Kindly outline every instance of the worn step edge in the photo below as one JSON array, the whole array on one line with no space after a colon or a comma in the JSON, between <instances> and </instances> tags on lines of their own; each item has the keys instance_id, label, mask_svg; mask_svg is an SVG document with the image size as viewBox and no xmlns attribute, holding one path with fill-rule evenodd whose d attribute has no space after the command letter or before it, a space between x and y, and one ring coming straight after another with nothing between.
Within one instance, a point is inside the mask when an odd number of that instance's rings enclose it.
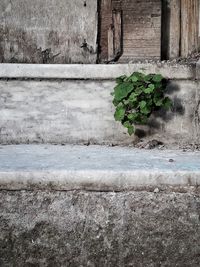
<instances>
[{"instance_id":1,"label":"worn step edge","mask_svg":"<svg viewBox=\"0 0 200 267\"><path fill-rule=\"evenodd\" d=\"M0 190L33 190L38 189L45 190L66 191L77 190L100 191L119 191L142 190L142 189L146 190L154 188L160 188L173 187L177 188L192 187L196 187L200 186L200 171L175 171L144 171L105 171L90 170L78 171L56 171L53 170L49 171L32 171L0 172Z\"/></svg>"},{"instance_id":2,"label":"worn step edge","mask_svg":"<svg viewBox=\"0 0 200 267\"><path fill-rule=\"evenodd\" d=\"M157 187L161 188L170 187L178 188L179 187L194 187L196 188L200 186L200 152L185 152L178 150L142 150L129 147L80 146L74 145L59 146L47 145L20 145L0 146L0 189L11 190L33 190L37 189L48 190L81 190L104 191L116 191L149 189Z\"/></svg>"},{"instance_id":3,"label":"worn step edge","mask_svg":"<svg viewBox=\"0 0 200 267\"><path fill-rule=\"evenodd\" d=\"M165 77L171 79L196 79L198 75L197 76L196 65L169 64L165 63L161 63L121 64L113 64L109 65L103 64L73 64L69 65L65 64L16 64L2 63L0 66L0 78L12 79L16 79L21 78L28 79L93 79L91 80L100 79L114 79L119 76L125 74L129 75L135 71L142 71L148 73L160 73Z\"/></svg>"}]
</instances>

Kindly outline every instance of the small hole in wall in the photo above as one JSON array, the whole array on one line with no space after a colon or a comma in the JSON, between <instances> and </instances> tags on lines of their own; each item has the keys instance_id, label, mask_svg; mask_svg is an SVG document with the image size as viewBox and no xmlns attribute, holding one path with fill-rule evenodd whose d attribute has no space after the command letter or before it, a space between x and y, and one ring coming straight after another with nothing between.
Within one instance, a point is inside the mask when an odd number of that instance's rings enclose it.
<instances>
[{"instance_id":1,"label":"small hole in wall","mask_svg":"<svg viewBox=\"0 0 200 267\"><path fill-rule=\"evenodd\" d=\"M84 7L88 6L87 5L86 1L84 1Z\"/></svg>"}]
</instances>

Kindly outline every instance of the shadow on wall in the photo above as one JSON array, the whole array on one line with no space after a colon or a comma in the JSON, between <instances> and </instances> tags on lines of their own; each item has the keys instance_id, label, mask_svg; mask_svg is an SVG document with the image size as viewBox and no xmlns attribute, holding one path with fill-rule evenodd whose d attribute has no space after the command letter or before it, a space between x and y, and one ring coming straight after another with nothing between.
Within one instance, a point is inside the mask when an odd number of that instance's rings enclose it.
<instances>
[{"instance_id":1,"label":"shadow on wall","mask_svg":"<svg viewBox=\"0 0 200 267\"><path fill-rule=\"evenodd\" d=\"M178 85L172 82L169 82L167 86L166 95L168 95L172 101L173 103L171 110L168 111L163 108L159 111L155 111L151 116L147 125L148 126L144 129L140 128L136 129L136 133L135 133L139 138L143 138L150 135L154 134L159 130L165 126L163 125L173 119L176 115L183 116L185 113L185 109L183 105L182 106L182 101L176 94L180 89Z\"/></svg>"}]
</instances>

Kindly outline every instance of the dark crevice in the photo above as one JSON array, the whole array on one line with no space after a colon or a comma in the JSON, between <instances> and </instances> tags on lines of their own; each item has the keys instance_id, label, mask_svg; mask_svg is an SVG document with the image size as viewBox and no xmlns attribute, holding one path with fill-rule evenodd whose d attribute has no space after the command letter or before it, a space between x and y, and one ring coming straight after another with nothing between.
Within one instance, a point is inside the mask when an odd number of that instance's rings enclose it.
<instances>
[{"instance_id":1,"label":"dark crevice","mask_svg":"<svg viewBox=\"0 0 200 267\"><path fill-rule=\"evenodd\" d=\"M161 60L168 60L169 58L169 48L170 30L170 11L169 4L168 0L162 0L162 4L161 21Z\"/></svg>"},{"instance_id":2,"label":"dark crevice","mask_svg":"<svg viewBox=\"0 0 200 267\"><path fill-rule=\"evenodd\" d=\"M101 46L100 47L101 31L101 1L103 0L97 0L97 14L98 18L97 33L97 58L96 63L99 64L100 62Z\"/></svg>"}]
</instances>

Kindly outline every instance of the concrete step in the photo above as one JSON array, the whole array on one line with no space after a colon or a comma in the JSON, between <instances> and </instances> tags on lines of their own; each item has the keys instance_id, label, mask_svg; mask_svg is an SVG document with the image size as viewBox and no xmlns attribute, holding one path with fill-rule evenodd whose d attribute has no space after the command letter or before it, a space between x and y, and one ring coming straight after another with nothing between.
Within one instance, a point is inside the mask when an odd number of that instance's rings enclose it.
<instances>
[{"instance_id":1,"label":"concrete step","mask_svg":"<svg viewBox=\"0 0 200 267\"><path fill-rule=\"evenodd\" d=\"M131 144L139 138L156 139L169 144L173 147L175 143L179 146L187 144L195 143L199 144L200 140L200 87L196 68L189 65L153 63L150 64L74 65L0 64L0 142L5 144L54 143L60 144L64 143L77 144L111 144L118 145ZM114 107L112 103L112 98L110 94L113 90L115 83L114 79L119 76L125 74L130 74L135 71L142 71L148 73L160 73L165 77L171 79L167 91L173 102L173 110L168 112L158 112L153 115L146 127L138 126L136 136L129 137L126 130L120 123L114 120Z\"/></svg>"},{"instance_id":2,"label":"concrete step","mask_svg":"<svg viewBox=\"0 0 200 267\"><path fill-rule=\"evenodd\" d=\"M189 266L196 267L200 266L200 193L199 189L200 181L200 152L185 152L173 150L142 150L124 147L79 146L27 145L0 146L0 266L4 267L11 266L19 267L24 266L62 266L120 267L135 266L141 267L158 266Z\"/></svg>"},{"instance_id":3,"label":"concrete step","mask_svg":"<svg viewBox=\"0 0 200 267\"><path fill-rule=\"evenodd\" d=\"M113 147L91 146L72 146L68 145L64 146L50 145L11 145L0 147L0 189L16 190L27 189L25 190L40 189L69 190L115 191L118 191L155 188L172 187L182 188L187 187L198 187L200 184L200 152L184 152L176 150L141 150L128 147Z\"/></svg>"}]
</instances>

